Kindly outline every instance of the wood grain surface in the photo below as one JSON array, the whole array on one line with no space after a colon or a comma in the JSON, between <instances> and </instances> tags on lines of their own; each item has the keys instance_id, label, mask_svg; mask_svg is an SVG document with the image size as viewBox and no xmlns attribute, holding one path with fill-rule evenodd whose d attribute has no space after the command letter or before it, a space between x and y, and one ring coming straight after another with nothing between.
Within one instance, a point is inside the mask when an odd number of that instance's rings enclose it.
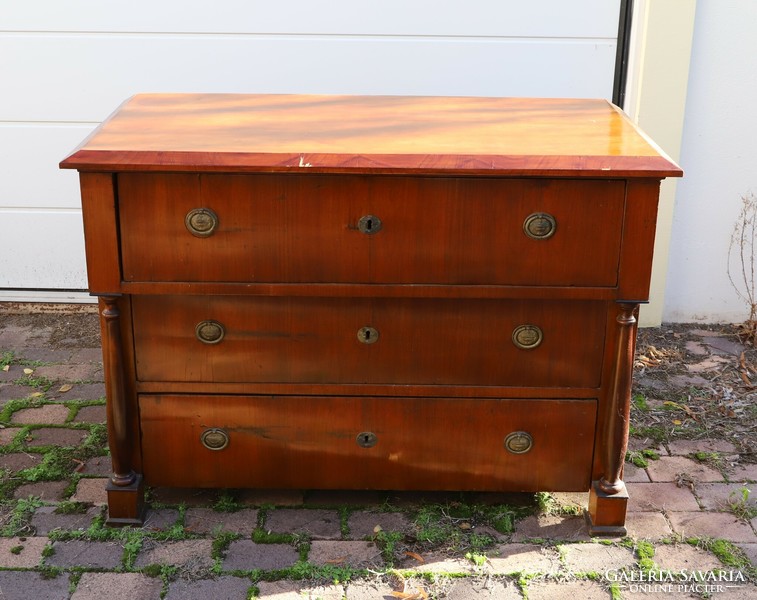
<instances>
[{"instance_id":1,"label":"wood grain surface","mask_svg":"<svg viewBox=\"0 0 757 600\"><path fill-rule=\"evenodd\" d=\"M642 134L621 111L604 100L448 97L260 95L227 94L159 94L133 96L60 165L64 168L88 170L155 170L258 171L393 172L481 174L569 175L576 177L614 176L645 177L681 176L681 169Z\"/></svg>"}]
</instances>

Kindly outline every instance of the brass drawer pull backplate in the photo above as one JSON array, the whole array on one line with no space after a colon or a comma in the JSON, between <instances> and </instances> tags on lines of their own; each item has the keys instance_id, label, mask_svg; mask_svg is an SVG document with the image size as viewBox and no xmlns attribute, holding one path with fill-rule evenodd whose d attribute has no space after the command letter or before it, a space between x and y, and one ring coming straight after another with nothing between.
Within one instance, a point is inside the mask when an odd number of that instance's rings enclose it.
<instances>
[{"instance_id":1,"label":"brass drawer pull backplate","mask_svg":"<svg viewBox=\"0 0 757 600\"><path fill-rule=\"evenodd\" d=\"M516 431L511 433L505 438L504 445L508 451L514 454L524 454L530 451L533 446L533 438L529 433L522 431Z\"/></svg>"},{"instance_id":2,"label":"brass drawer pull backplate","mask_svg":"<svg viewBox=\"0 0 757 600\"><path fill-rule=\"evenodd\" d=\"M225 332L224 326L219 322L212 320L204 320L197 324L195 330L196 339L206 344L217 344L224 338Z\"/></svg>"},{"instance_id":3,"label":"brass drawer pull backplate","mask_svg":"<svg viewBox=\"0 0 757 600\"><path fill-rule=\"evenodd\" d=\"M527 350L536 348L543 342L543 332L537 325L525 324L517 327L513 330L512 337L513 344L518 348Z\"/></svg>"},{"instance_id":4,"label":"brass drawer pull backplate","mask_svg":"<svg viewBox=\"0 0 757 600\"><path fill-rule=\"evenodd\" d=\"M205 208L196 208L188 212L185 218L185 225L188 231L193 235L197 237L209 237L215 232L218 226L218 217L211 209Z\"/></svg>"},{"instance_id":5,"label":"brass drawer pull backplate","mask_svg":"<svg viewBox=\"0 0 757 600\"><path fill-rule=\"evenodd\" d=\"M229 445L229 435L225 430L218 428L212 428L204 430L200 437L200 440L204 447L210 450L217 451L223 450L225 448Z\"/></svg>"},{"instance_id":6,"label":"brass drawer pull backplate","mask_svg":"<svg viewBox=\"0 0 757 600\"><path fill-rule=\"evenodd\" d=\"M523 225L524 233L529 237L536 240L542 240L550 238L554 235L556 228L556 220L552 215L545 213L533 213L526 218Z\"/></svg>"}]
</instances>

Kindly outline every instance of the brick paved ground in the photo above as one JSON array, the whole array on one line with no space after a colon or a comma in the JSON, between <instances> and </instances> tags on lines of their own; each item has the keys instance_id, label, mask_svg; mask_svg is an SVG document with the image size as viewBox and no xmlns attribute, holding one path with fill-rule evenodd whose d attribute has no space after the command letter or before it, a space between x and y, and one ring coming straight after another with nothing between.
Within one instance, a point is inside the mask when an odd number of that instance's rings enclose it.
<instances>
[{"instance_id":1,"label":"brick paved ground","mask_svg":"<svg viewBox=\"0 0 757 600\"><path fill-rule=\"evenodd\" d=\"M150 508L144 528L110 529L104 526L104 486L108 471L102 374L97 345L97 325L95 314L65 316L79 330L92 334L62 341L53 318L10 318L0 312L0 360L9 366L0 371L0 599L9 600L160 599L187 600L268 598L274 600L311 598L359 600L394 597L468 599L660 597L658 593L613 580L616 573L638 573L644 568L713 572L735 570L751 578L755 572L748 561L757 561L757 504L750 488L757 478L757 470L732 443L722 439L676 440L663 444L633 438L631 450L657 448L659 456L640 468L629 463L625 472L630 495L627 538L591 539L580 514L587 494L552 494L537 504L532 496L288 490L150 490ZM702 341L687 340L688 351L717 366L734 347L702 333ZM757 591L751 582L712 593L712 598L755 598ZM679 589L663 596L684 599L692 595Z\"/></svg>"}]
</instances>

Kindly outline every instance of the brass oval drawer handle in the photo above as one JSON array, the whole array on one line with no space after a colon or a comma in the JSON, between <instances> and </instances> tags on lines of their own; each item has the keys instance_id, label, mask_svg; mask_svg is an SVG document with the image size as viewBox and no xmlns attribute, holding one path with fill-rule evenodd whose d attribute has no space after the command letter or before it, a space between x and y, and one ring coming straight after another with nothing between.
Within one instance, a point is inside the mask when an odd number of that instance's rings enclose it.
<instances>
[{"instance_id":1,"label":"brass oval drawer handle","mask_svg":"<svg viewBox=\"0 0 757 600\"><path fill-rule=\"evenodd\" d=\"M365 215L359 219L358 224L358 230L362 233L371 235L379 232L382 228L382 223L381 219L373 215Z\"/></svg>"},{"instance_id":2,"label":"brass oval drawer handle","mask_svg":"<svg viewBox=\"0 0 757 600\"><path fill-rule=\"evenodd\" d=\"M528 324L517 326L513 331L512 336L512 341L516 347L527 350L536 348L543 342L543 332L539 326Z\"/></svg>"},{"instance_id":3,"label":"brass oval drawer handle","mask_svg":"<svg viewBox=\"0 0 757 600\"><path fill-rule=\"evenodd\" d=\"M211 209L205 208L196 208L188 212L185 218L185 225L188 231L193 235L197 237L209 237L215 232L218 226L218 217Z\"/></svg>"},{"instance_id":4,"label":"brass oval drawer handle","mask_svg":"<svg viewBox=\"0 0 757 600\"><path fill-rule=\"evenodd\" d=\"M196 339L206 344L217 344L225 337L225 327L220 323L213 320L204 320L197 324L195 330Z\"/></svg>"},{"instance_id":5,"label":"brass oval drawer handle","mask_svg":"<svg viewBox=\"0 0 757 600\"><path fill-rule=\"evenodd\" d=\"M529 433L522 431L515 431L506 436L504 443L505 448L510 452L514 454L524 454L530 451L533 446L533 438Z\"/></svg>"},{"instance_id":6,"label":"brass oval drawer handle","mask_svg":"<svg viewBox=\"0 0 757 600\"><path fill-rule=\"evenodd\" d=\"M379 332L375 328L371 327L363 327L358 330L357 337L360 342L366 344L372 344L378 341L379 337Z\"/></svg>"},{"instance_id":7,"label":"brass oval drawer handle","mask_svg":"<svg viewBox=\"0 0 757 600\"><path fill-rule=\"evenodd\" d=\"M372 432L367 431L359 433L356 437L356 442L360 447L365 448L370 448L376 445L377 441L377 435Z\"/></svg>"},{"instance_id":8,"label":"brass oval drawer handle","mask_svg":"<svg viewBox=\"0 0 757 600\"><path fill-rule=\"evenodd\" d=\"M556 221L554 217L547 213L533 213L526 218L523 225L524 233L529 237L536 240L542 240L547 239L554 235L556 228Z\"/></svg>"},{"instance_id":9,"label":"brass oval drawer handle","mask_svg":"<svg viewBox=\"0 0 757 600\"><path fill-rule=\"evenodd\" d=\"M210 450L217 451L222 450L229 445L229 435L225 430L218 428L208 428L200 435L200 440L204 447Z\"/></svg>"}]
</instances>

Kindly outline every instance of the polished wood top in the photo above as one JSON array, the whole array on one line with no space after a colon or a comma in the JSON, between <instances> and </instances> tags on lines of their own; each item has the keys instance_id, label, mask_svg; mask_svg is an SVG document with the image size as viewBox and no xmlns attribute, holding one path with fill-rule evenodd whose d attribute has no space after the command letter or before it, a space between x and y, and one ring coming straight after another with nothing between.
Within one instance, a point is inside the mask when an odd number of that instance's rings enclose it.
<instances>
[{"instance_id":1,"label":"polished wood top","mask_svg":"<svg viewBox=\"0 0 757 600\"><path fill-rule=\"evenodd\" d=\"M149 94L133 96L108 118L83 144L61 163L61 167L90 171L216 171L229 172L276 171L406 173L420 174L644 177L682 176L682 170L646 137L618 108L603 100L448 97L203 94Z\"/></svg>"}]
</instances>

